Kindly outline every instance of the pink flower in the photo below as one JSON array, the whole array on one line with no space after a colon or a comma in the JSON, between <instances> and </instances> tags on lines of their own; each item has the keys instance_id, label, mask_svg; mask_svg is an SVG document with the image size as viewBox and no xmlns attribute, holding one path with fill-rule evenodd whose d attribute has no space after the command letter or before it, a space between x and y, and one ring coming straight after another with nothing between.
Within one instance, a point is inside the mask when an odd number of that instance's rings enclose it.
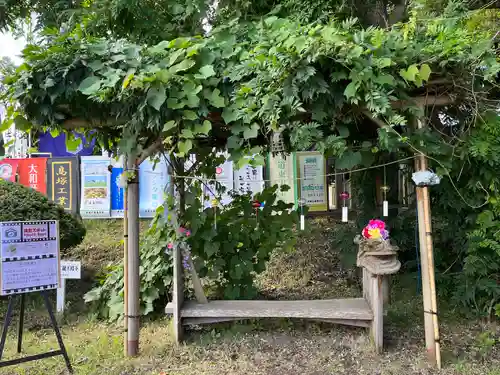
<instances>
[{"instance_id":1,"label":"pink flower","mask_svg":"<svg viewBox=\"0 0 500 375\"><path fill-rule=\"evenodd\" d=\"M188 238L191 234L191 233L188 229L185 233L185 234Z\"/></svg>"},{"instance_id":2,"label":"pink flower","mask_svg":"<svg viewBox=\"0 0 500 375\"><path fill-rule=\"evenodd\" d=\"M186 229L182 227L180 227L179 230L180 233L182 233L186 232Z\"/></svg>"},{"instance_id":3,"label":"pink flower","mask_svg":"<svg viewBox=\"0 0 500 375\"><path fill-rule=\"evenodd\" d=\"M385 223L383 221L376 219L374 220L370 220L368 224L369 227L381 229L381 230L385 229Z\"/></svg>"},{"instance_id":4,"label":"pink flower","mask_svg":"<svg viewBox=\"0 0 500 375\"><path fill-rule=\"evenodd\" d=\"M173 247L174 247L172 243L169 243L167 246L168 249L173 249Z\"/></svg>"}]
</instances>

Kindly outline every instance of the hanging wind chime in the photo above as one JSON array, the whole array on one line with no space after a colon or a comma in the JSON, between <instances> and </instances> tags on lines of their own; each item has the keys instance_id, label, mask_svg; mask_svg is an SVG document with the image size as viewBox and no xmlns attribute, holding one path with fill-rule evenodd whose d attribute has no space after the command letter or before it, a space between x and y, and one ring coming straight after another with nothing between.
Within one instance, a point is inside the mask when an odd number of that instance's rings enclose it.
<instances>
[{"instance_id":1,"label":"hanging wind chime","mask_svg":"<svg viewBox=\"0 0 500 375\"><path fill-rule=\"evenodd\" d=\"M258 219L258 215L259 209L263 209L265 205L265 203L264 202L260 202L257 200L256 200L252 202L252 206L255 210L256 214L256 226L258 227L259 224Z\"/></svg>"},{"instance_id":2,"label":"hanging wind chime","mask_svg":"<svg viewBox=\"0 0 500 375\"><path fill-rule=\"evenodd\" d=\"M217 230L217 212L218 200L216 199L212 199L211 203L214 210L214 229Z\"/></svg>"},{"instance_id":3,"label":"hanging wind chime","mask_svg":"<svg viewBox=\"0 0 500 375\"><path fill-rule=\"evenodd\" d=\"M306 203L306 200L302 198L298 200L298 202L300 209L300 230L305 230L305 222L304 207Z\"/></svg>"},{"instance_id":4,"label":"hanging wind chime","mask_svg":"<svg viewBox=\"0 0 500 375\"><path fill-rule=\"evenodd\" d=\"M384 183L382 187L381 185L381 189L383 196L383 215L384 217L388 217L389 210L387 196L388 191L389 193L390 188L387 184L386 177L386 169L384 165Z\"/></svg>"},{"instance_id":5,"label":"hanging wind chime","mask_svg":"<svg viewBox=\"0 0 500 375\"><path fill-rule=\"evenodd\" d=\"M340 195L340 199L341 198L343 202L342 209L342 222L348 222L348 210L347 201L350 197L350 195L346 188L347 182L346 178L344 173L343 178L343 191Z\"/></svg>"}]
</instances>

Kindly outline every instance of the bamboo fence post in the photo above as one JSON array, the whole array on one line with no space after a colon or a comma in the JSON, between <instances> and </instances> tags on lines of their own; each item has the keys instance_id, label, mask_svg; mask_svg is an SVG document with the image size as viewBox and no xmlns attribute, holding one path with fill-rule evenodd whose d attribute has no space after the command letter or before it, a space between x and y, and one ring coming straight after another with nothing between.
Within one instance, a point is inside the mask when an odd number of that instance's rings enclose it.
<instances>
[{"instance_id":1,"label":"bamboo fence post","mask_svg":"<svg viewBox=\"0 0 500 375\"><path fill-rule=\"evenodd\" d=\"M422 277L422 285L424 312L425 336L427 352L430 361L441 369L441 361L439 339L439 330L437 312L437 307L435 283L435 274L433 248L431 226L431 213L428 186L417 187L416 189L420 250L421 267ZM425 155L419 154L415 162L415 171L424 171L428 169L427 159ZM425 125L420 117L416 122L417 129L422 129Z\"/></svg>"}]
</instances>

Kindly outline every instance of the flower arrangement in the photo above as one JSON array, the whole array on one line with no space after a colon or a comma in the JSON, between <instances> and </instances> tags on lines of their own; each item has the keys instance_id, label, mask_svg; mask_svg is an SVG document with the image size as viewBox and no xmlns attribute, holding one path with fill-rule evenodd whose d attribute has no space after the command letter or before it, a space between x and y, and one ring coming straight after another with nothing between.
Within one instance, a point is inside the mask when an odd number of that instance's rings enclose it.
<instances>
[{"instance_id":1,"label":"flower arrangement","mask_svg":"<svg viewBox=\"0 0 500 375\"><path fill-rule=\"evenodd\" d=\"M374 219L375 220L370 220L367 226L363 229L362 234L365 239L380 239L387 240L389 236L389 232L385 229L385 224L382 220Z\"/></svg>"}]
</instances>

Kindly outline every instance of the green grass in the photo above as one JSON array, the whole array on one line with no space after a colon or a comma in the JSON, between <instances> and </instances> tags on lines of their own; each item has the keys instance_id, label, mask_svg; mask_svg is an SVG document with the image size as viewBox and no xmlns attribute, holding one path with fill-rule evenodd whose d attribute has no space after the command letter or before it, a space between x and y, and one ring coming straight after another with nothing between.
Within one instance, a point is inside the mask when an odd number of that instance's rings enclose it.
<instances>
[{"instance_id":1,"label":"green grass","mask_svg":"<svg viewBox=\"0 0 500 375\"><path fill-rule=\"evenodd\" d=\"M63 336L77 375L226 375L282 375L366 374L391 375L500 375L500 351L497 344L491 344L491 337L498 339L500 332L499 327L464 318L440 302L440 322L444 368L440 371L429 369L425 356L423 333L423 316L421 298L416 292L415 279L404 274L393 278L392 303L386 321L385 334L386 351L380 356L373 354L367 330L289 319L259 320L221 324L190 330L186 343L176 346L172 339L169 319L152 320L144 319L141 331L140 357L126 360L123 355L123 328L119 325L110 325L92 320L81 300L83 293L92 285L91 278L103 270L108 263L120 261L123 250L119 240L122 234L121 221L115 220L86 221L88 234L84 242L64 257L82 260L86 270L84 280L69 282L69 313L62 323ZM353 270L340 267L339 253L330 247L329 235L331 226L339 225L323 219L309 222L311 231L304 231L295 252L274 255L267 270L257 281L265 298L327 298L360 295L359 282ZM33 354L58 348L40 297L31 294L28 299L28 310L23 350L23 354ZM56 357L0 370L0 374L52 375L65 373L63 358ZM16 336L12 327L6 346L5 359L15 358ZM142 222L143 231L147 226L147 222Z\"/></svg>"}]
</instances>

